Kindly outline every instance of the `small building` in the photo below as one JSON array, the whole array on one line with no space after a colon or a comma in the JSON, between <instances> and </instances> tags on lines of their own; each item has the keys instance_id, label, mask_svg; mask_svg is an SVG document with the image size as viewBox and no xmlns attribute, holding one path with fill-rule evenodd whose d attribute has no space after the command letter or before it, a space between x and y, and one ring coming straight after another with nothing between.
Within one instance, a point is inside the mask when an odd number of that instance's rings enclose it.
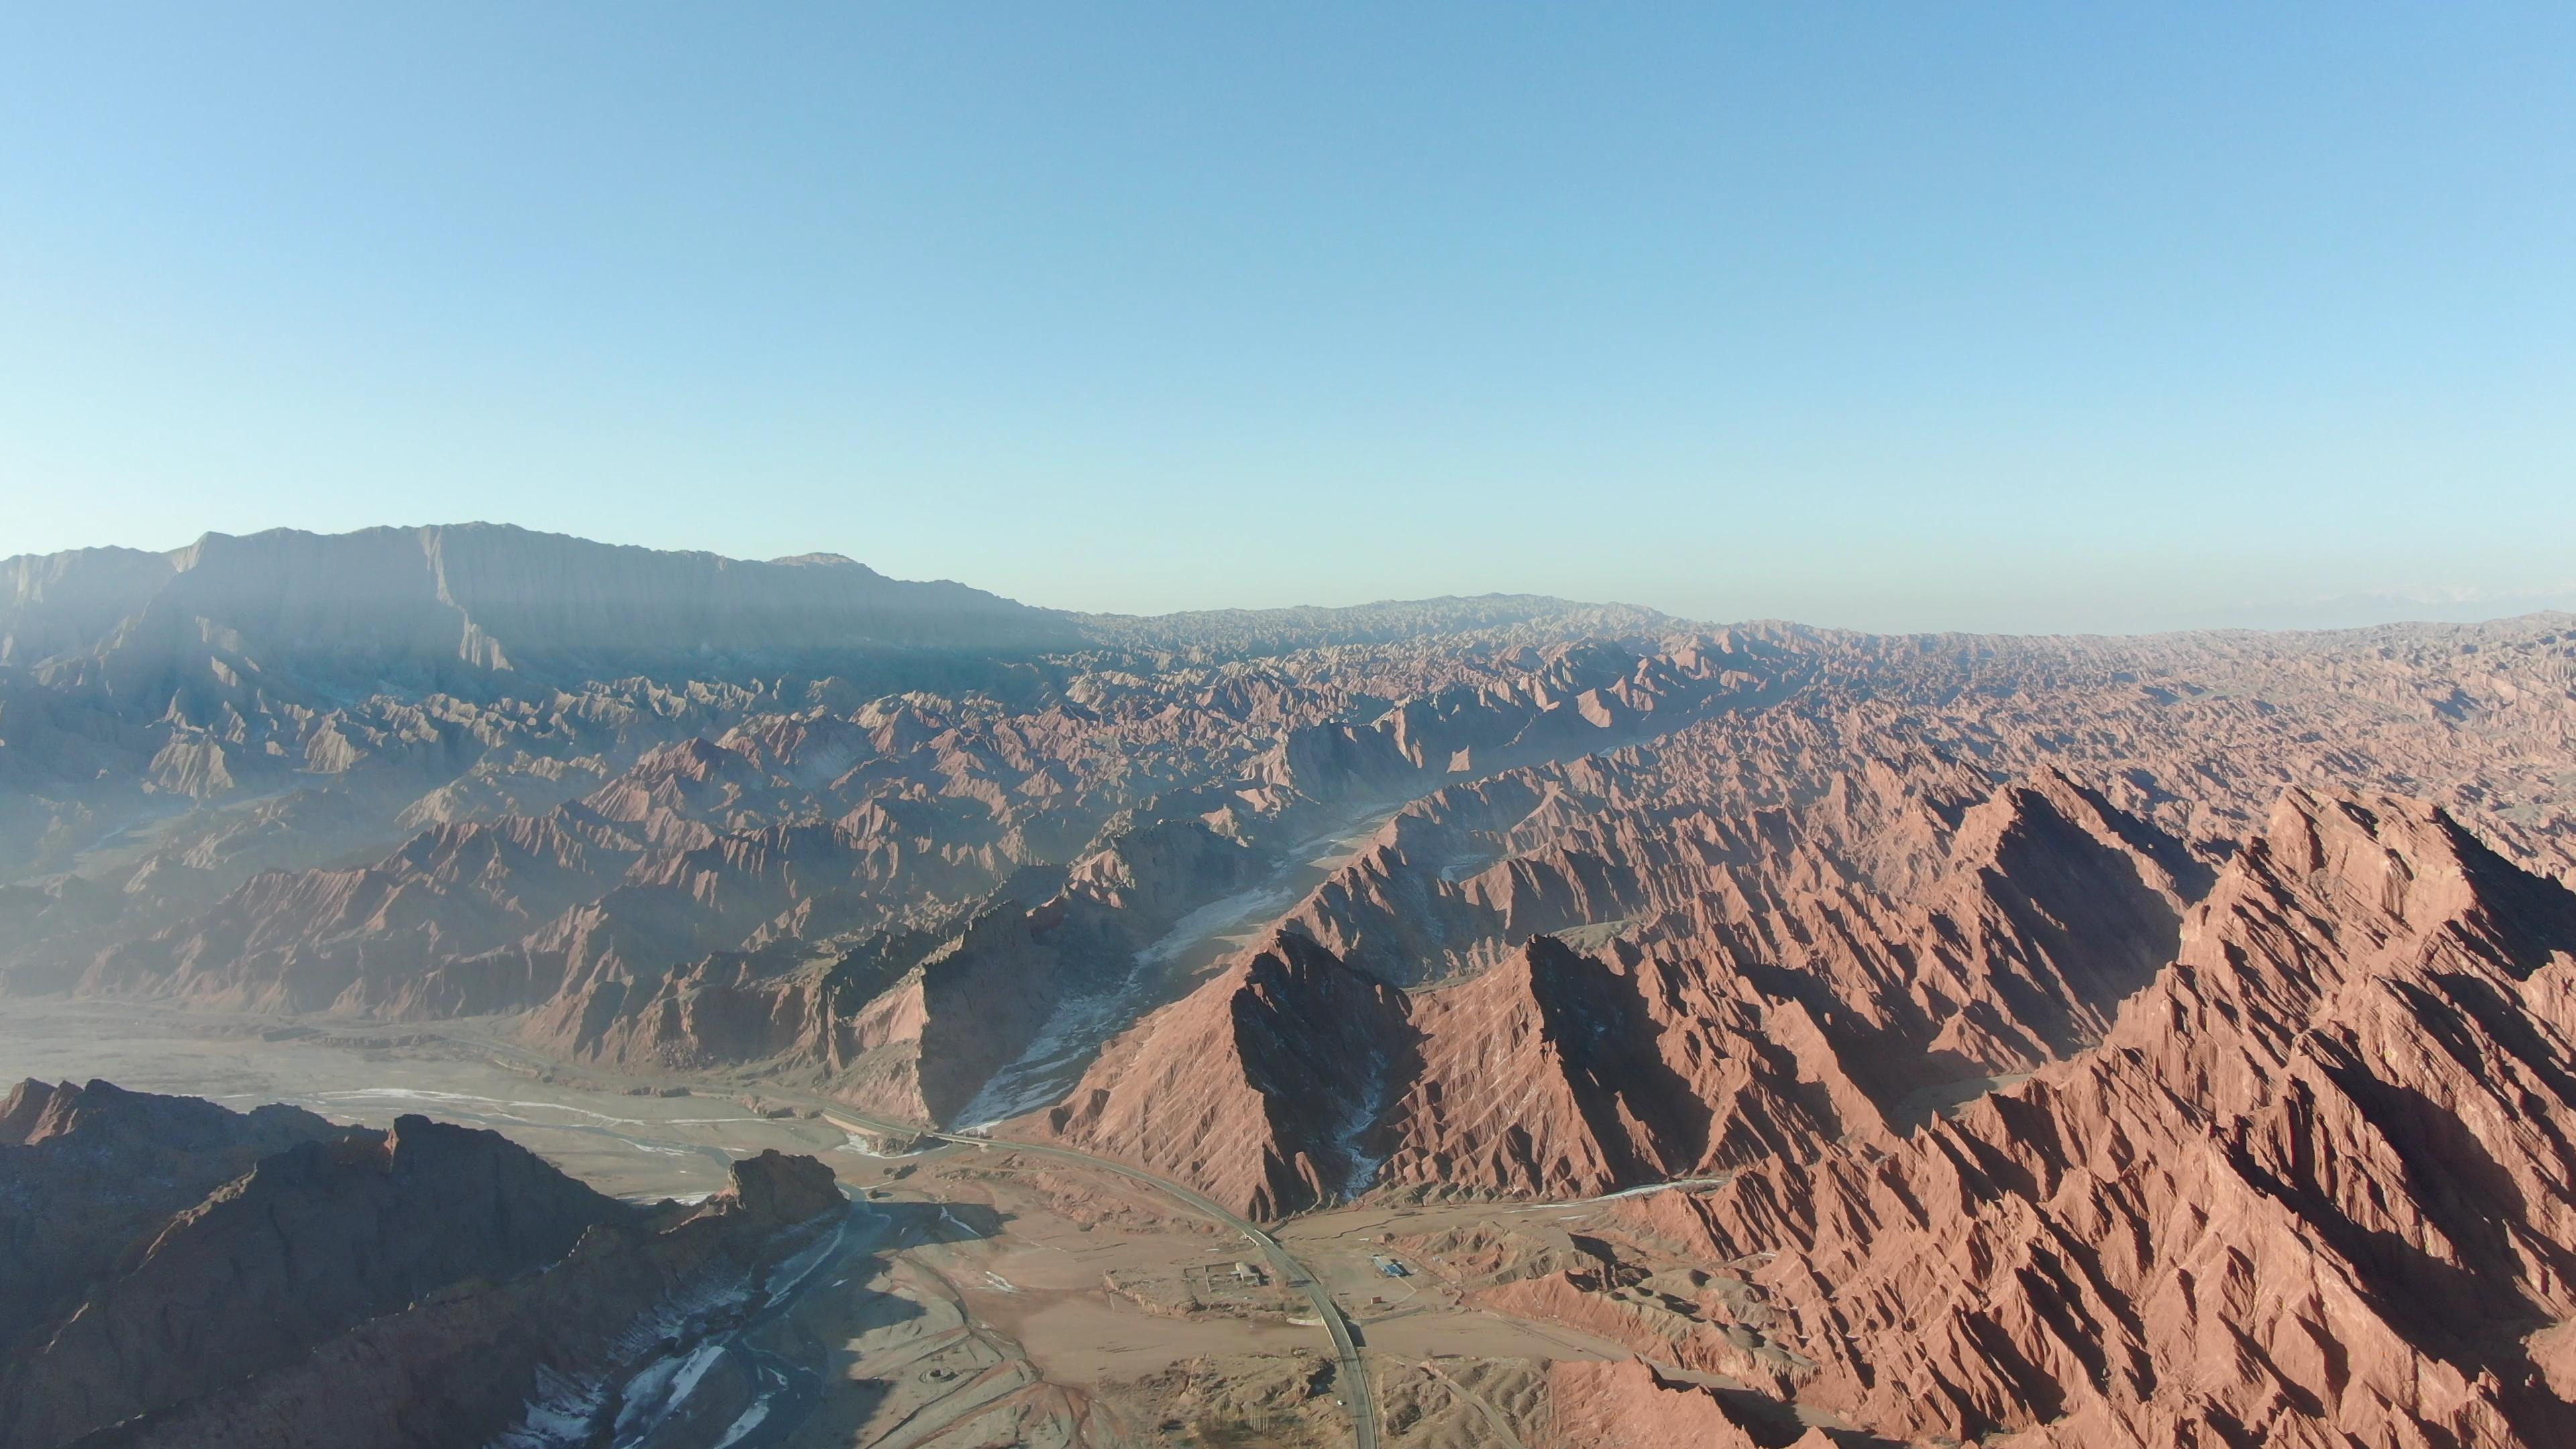
<instances>
[{"instance_id":1,"label":"small building","mask_svg":"<svg viewBox=\"0 0 2576 1449\"><path fill-rule=\"evenodd\" d=\"M1411 1276L1409 1268L1398 1260L1382 1255L1378 1255L1373 1258L1373 1263L1382 1276L1390 1278L1403 1278Z\"/></svg>"}]
</instances>

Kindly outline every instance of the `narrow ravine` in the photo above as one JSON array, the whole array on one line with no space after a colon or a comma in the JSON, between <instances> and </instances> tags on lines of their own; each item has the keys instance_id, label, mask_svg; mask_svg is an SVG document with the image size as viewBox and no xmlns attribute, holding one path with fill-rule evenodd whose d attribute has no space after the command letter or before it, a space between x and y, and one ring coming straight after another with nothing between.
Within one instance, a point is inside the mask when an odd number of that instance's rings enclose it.
<instances>
[{"instance_id":1,"label":"narrow ravine","mask_svg":"<svg viewBox=\"0 0 2576 1449\"><path fill-rule=\"evenodd\" d=\"M956 1116L959 1131L975 1132L1059 1101L1096 1057L1102 1044L1147 1013L1186 992L1198 974L1240 937L1256 932L1290 910L1316 886L1361 852L1384 824L1412 801L1388 804L1380 800L1342 817L1324 830L1280 851L1271 871L1260 884L1195 908L1132 958L1126 971L1108 987L1067 998L1020 1057L995 1073Z\"/></svg>"}]
</instances>

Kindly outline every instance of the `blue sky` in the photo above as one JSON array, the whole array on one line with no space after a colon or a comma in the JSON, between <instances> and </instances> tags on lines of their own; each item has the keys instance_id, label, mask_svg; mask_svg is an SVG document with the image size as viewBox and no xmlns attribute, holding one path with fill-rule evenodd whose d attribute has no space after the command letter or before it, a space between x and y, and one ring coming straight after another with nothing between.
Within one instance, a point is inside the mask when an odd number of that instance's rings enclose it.
<instances>
[{"instance_id":1,"label":"blue sky","mask_svg":"<svg viewBox=\"0 0 2576 1449\"><path fill-rule=\"evenodd\" d=\"M1044 604L1137 611L1523 589L1634 600L1708 618L1783 616L1868 627L2123 628L2511 611L2576 587L2576 6L1897 6L1569 6L485 5L10 6L0 18L0 554L109 542L169 548L206 531L495 519L611 540L755 556L833 549L905 577L954 577Z\"/></svg>"}]
</instances>

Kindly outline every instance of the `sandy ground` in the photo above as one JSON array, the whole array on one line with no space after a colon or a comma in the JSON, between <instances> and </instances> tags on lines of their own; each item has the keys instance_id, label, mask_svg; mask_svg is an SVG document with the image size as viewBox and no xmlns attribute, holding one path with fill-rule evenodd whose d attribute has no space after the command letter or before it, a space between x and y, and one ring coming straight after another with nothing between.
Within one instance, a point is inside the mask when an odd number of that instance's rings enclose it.
<instances>
[{"instance_id":1,"label":"sandy ground","mask_svg":"<svg viewBox=\"0 0 2576 1449\"><path fill-rule=\"evenodd\" d=\"M1560 1326L1543 1325L1464 1305L1442 1262L1424 1262L1380 1239L1414 1237L1485 1224L1509 1224L1544 1235L1595 1216L1600 1209L1590 1205L1457 1204L1426 1206L1359 1205L1300 1218L1279 1228L1279 1240L1325 1282L1362 1330L1369 1352L1399 1363L1448 1356L1502 1359L1618 1359L1630 1356L1620 1345ZM1377 1266L1383 1256L1403 1266L1407 1276L1391 1279Z\"/></svg>"},{"instance_id":2,"label":"sandy ground","mask_svg":"<svg viewBox=\"0 0 2576 1449\"><path fill-rule=\"evenodd\" d=\"M804 1119L768 1120L717 1088L666 1097L547 1081L444 1042L418 1040L403 1028L290 1026L258 1019L81 1003L0 1001L0 1081L105 1079L128 1089L202 1096L239 1110L274 1101L301 1106L333 1120L383 1127L409 1112L498 1130L603 1191L632 1198L692 1197L724 1186L730 1161L771 1147L837 1159L850 1156L847 1133Z\"/></svg>"},{"instance_id":3,"label":"sandy ground","mask_svg":"<svg viewBox=\"0 0 2576 1449\"><path fill-rule=\"evenodd\" d=\"M1215 1444L1337 1444L1348 1435L1340 1408L1306 1383L1329 1362L1322 1328L1290 1321L1305 1304L1276 1284L1244 1285L1234 1269L1248 1251L1230 1232L1168 1209L1149 1192L1113 1178L967 1147L908 1161L841 1161L844 1178L902 1224L866 1267L808 1297L780 1330L781 1346L827 1355L837 1389L791 1443L800 1446Z\"/></svg>"},{"instance_id":4,"label":"sandy ground","mask_svg":"<svg viewBox=\"0 0 2576 1449\"><path fill-rule=\"evenodd\" d=\"M766 1347L819 1368L828 1391L784 1443L794 1449L1136 1445L1327 1446L1349 1442L1327 1336L1301 1295L1240 1264L1257 1257L1238 1237L1118 1177L987 1148L949 1147L898 1159L869 1155L836 1127L798 1115L775 1116L733 1089L570 1077L520 1063L451 1032L267 1021L101 1003L0 1002L0 1078L106 1079L134 1089L205 1096L238 1108L282 1100L339 1120L383 1126L409 1111L496 1129L601 1189L637 1199L695 1196L721 1187L730 1161L768 1147L817 1155L890 1223L887 1232L766 1330ZM1412 1264L1401 1279L1380 1272L1383 1242L1497 1219L1546 1227L1598 1211L1587 1207L1359 1206L1297 1220L1279 1234L1361 1325L1392 1446L1431 1449L1514 1443L1542 1417L1545 1360L1623 1357L1617 1344L1464 1306L1435 1263Z\"/></svg>"},{"instance_id":5,"label":"sandy ground","mask_svg":"<svg viewBox=\"0 0 2576 1449\"><path fill-rule=\"evenodd\" d=\"M816 1449L867 1446L1047 1444L1328 1445L1348 1442L1323 1336L1303 1301L1276 1285L1244 1283L1240 1240L1119 1181L994 1150L956 1149L925 1160L847 1164L843 1175L910 1223L869 1268L802 1305L790 1332L831 1355L841 1388L792 1444ZM1418 1449L1520 1444L1544 1438L1544 1364L1551 1359L1618 1359L1627 1351L1611 1342L1466 1306L1435 1263L1391 1279L1378 1269L1382 1236L1411 1237L1505 1219L1545 1229L1598 1214L1599 1207L1368 1206L1300 1218L1280 1234L1360 1322L1389 1424L1385 1443Z\"/></svg>"}]
</instances>

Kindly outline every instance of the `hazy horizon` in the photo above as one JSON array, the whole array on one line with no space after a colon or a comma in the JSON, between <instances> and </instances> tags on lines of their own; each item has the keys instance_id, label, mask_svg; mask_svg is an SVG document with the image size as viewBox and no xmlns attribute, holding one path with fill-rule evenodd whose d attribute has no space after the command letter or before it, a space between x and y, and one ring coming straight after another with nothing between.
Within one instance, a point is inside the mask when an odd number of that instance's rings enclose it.
<instances>
[{"instance_id":1,"label":"hazy horizon","mask_svg":"<svg viewBox=\"0 0 2576 1449\"><path fill-rule=\"evenodd\" d=\"M2576 260L2576 6L2235 6L660 5L131 3L0 10L0 1449L985 1449L1545 1449L1596 1445L2576 1445Z\"/></svg>"},{"instance_id":2,"label":"hazy horizon","mask_svg":"<svg viewBox=\"0 0 2576 1449\"><path fill-rule=\"evenodd\" d=\"M2477 623L2543 612L2576 611L2576 589L2509 595L2466 590L2277 600L2265 606L2211 612L2202 618L2179 612L2169 621L2126 628L1982 628L1974 626L1882 627L1860 622L1771 611L1711 617L1635 596L1550 594L1543 590L1505 588L1443 593L1390 591L1345 598L1312 598L1253 604L1220 601L1165 610L1092 609L1016 592L1004 580L970 577L951 580L1025 604L1083 614L1142 616L1249 609L1346 608L1438 598L1495 595L1543 595L1574 603L1646 607L1687 622L1718 625L1774 621L1874 633L2141 634L2209 629L2332 630L2396 623ZM738 561L775 563L834 554L893 578L922 580L898 573L841 549L811 548L764 556L731 553L710 547L672 549L556 530L531 530L613 547L637 547L714 555ZM210 536L277 531L319 533L279 524L272 530L204 530L168 548L112 541L71 548L130 548L145 552L176 553ZM488 526L524 528L501 520L366 525L400 530ZM0 549L0 564L32 554L37 551Z\"/></svg>"},{"instance_id":3,"label":"hazy horizon","mask_svg":"<svg viewBox=\"0 0 2576 1449\"><path fill-rule=\"evenodd\" d=\"M1782 617L1867 629L2093 630L2316 623L2576 601L2576 279L2576 12L2534 5L2438 15L2202 9L2144 15L1645 11L1476 16L1323 8L1275 18L1190 10L667 13L464 6L420 11L20 10L0 28L0 479L5 553L293 526L338 532L399 516L486 517L607 541L758 557L834 550L899 578L950 578L1064 608L1141 613L1505 591L1630 600L1694 618Z\"/></svg>"}]
</instances>

